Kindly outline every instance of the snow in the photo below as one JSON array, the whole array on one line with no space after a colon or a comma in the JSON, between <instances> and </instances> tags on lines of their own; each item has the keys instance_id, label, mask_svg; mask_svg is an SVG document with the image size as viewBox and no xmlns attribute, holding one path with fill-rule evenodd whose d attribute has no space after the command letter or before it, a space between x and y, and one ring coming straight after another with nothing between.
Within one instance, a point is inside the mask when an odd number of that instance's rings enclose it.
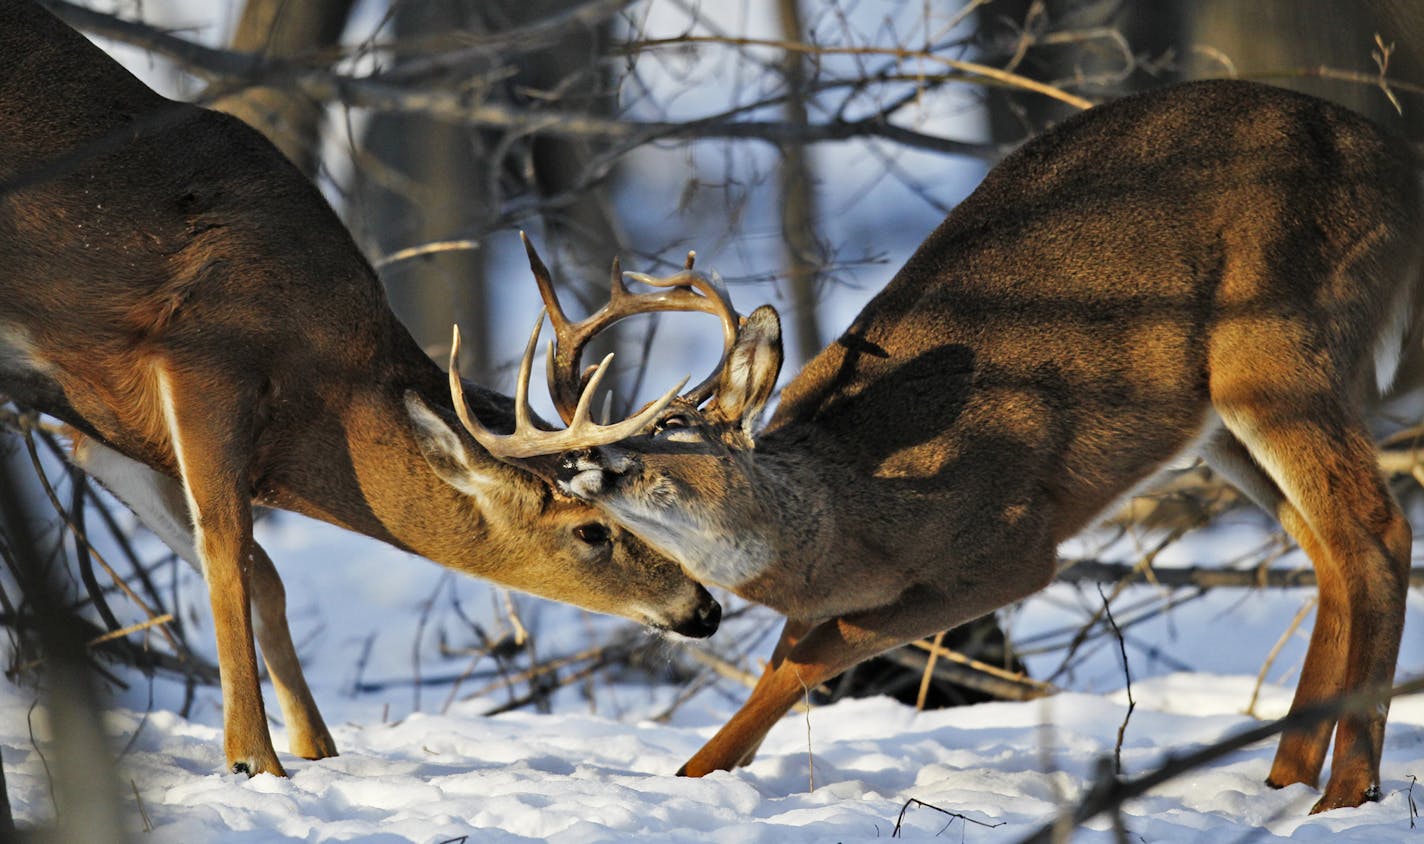
<instances>
[{"instance_id":1,"label":"snow","mask_svg":"<svg viewBox=\"0 0 1424 844\"><path fill-rule=\"evenodd\" d=\"M481 714L506 701L502 690L445 705L449 685L425 687L418 701L402 679L460 673L468 659L439 655L435 641L459 642L466 615L495 634L501 624L494 590L379 544L284 513L261 523L259 537L287 577L293 627L313 689L342 755L311 762L281 753L290 778L224 774L218 690L203 688L188 719L178 714L182 693L172 681L125 675L132 685L103 715L121 755L117 783L135 839L154 842L491 841L849 842L885 839L909 799L923 802L906 808L901 836L909 840L1016 841L1082 798L1103 758L1111 758L1128 703L1115 645L1089 657L1057 696L1029 703L994 703L925 713L885 698L846 700L787 717L771 732L752 766L692 781L671 775L744 700L746 689L724 681L700 691L663 721L653 720L683 688L679 684L611 676L590 692L569 688L555 695L551 713ZM1120 754L1128 778L1260 723L1242 713L1255 684L1254 672L1305 596L1303 591L1221 591L1131 630L1129 636L1195 666L1187 673L1131 652L1133 711ZM1318 791L1298 785L1277 792L1263 785L1275 744L1266 740L1170 782L1124 807L1123 821L1135 841L1332 840L1355 842L1398 840L1411 834L1412 778L1424 771L1424 695L1395 702L1386 743L1382 802L1310 817ZM52 760L43 705L30 714L34 689L0 684L0 748L14 812L23 825L53 820L49 780L29 730ZM628 624L521 597L518 604L545 657L630 632ZM1060 584L1013 615L1015 632L1042 629L1072 616L1075 590ZM758 641L752 656L766 656L772 640L755 638L772 620L753 610L700 648ZM1285 713L1294 677L1266 684L1256 713L1268 719ZM1418 635L1407 636L1400 677L1417 675L1424 663ZM1098 817L1076 834L1073 841L1113 841L1110 819ZM183 571L182 604L202 607L202 583ZM1409 631L1424 623L1424 601L1411 592ZM206 625L202 611L186 610L190 625ZM1041 675L1060 657L1030 663ZM285 730L274 724L276 747L285 750ZM206 627L189 634L210 650ZM144 835L140 799L153 831ZM1233 621L1244 607L1249 625Z\"/></svg>"}]
</instances>

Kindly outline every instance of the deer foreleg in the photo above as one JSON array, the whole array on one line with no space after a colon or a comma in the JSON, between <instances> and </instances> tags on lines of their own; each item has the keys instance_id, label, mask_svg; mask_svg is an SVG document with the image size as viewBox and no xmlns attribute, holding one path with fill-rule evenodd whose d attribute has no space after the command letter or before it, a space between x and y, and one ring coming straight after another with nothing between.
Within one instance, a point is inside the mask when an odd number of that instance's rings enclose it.
<instances>
[{"instance_id":1,"label":"deer foreleg","mask_svg":"<svg viewBox=\"0 0 1424 844\"><path fill-rule=\"evenodd\" d=\"M252 545L252 578L250 583L256 635L289 732L289 748L293 754L311 759L337 755L336 748L303 676L285 617L285 592L279 576L266 552L255 541ZM133 511L139 520L185 560L202 572L184 489L181 483L96 441L78 437L72 460Z\"/></svg>"},{"instance_id":2,"label":"deer foreleg","mask_svg":"<svg viewBox=\"0 0 1424 844\"><path fill-rule=\"evenodd\" d=\"M752 756L769 730L808 691L862 661L909 642L956 626L1040 589L1053 572L1051 550L1025 570L1033 572L1031 577L1011 578L969 589L952 600L937 590L915 586L890 606L822 622L812 627L791 646L779 662L774 659L741 709L680 770L678 775L698 777L716 770L730 770ZM802 629L789 623L782 640Z\"/></svg>"},{"instance_id":3,"label":"deer foreleg","mask_svg":"<svg viewBox=\"0 0 1424 844\"><path fill-rule=\"evenodd\" d=\"M263 772L286 776L271 743L258 678L249 593L254 546L248 475L252 428L243 422L250 417L241 392L224 383L219 390L205 377L185 372L159 371L158 379L164 416L194 528L195 545L209 592L217 644L223 702L225 763L230 771L253 775Z\"/></svg>"}]
</instances>

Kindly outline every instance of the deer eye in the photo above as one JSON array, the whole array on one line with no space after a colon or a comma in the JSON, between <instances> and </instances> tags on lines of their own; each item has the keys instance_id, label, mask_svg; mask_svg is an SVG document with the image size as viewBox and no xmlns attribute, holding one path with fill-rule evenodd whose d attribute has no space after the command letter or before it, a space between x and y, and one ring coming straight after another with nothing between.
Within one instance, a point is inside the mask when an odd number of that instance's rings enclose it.
<instances>
[{"instance_id":1,"label":"deer eye","mask_svg":"<svg viewBox=\"0 0 1424 844\"><path fill-rule=\"evenodd\" d=\"M658 433L671 429L677 429L688 428L692 426L692 420L688 415L681 413L673 413L662 419L658 424L655 432Z\"/></svg>"},{"instance_id":2,"label":"deer eye","mask_svg":"<svg viewBox=\"0 0 1424 844\"><path fill-rule=\"evenodd\" d=\"M581 541L590 545L601 545L610 541L610 533L606 526L596 522L578 525L573 531L575 536Z\"/></svg>"}]
</instances>

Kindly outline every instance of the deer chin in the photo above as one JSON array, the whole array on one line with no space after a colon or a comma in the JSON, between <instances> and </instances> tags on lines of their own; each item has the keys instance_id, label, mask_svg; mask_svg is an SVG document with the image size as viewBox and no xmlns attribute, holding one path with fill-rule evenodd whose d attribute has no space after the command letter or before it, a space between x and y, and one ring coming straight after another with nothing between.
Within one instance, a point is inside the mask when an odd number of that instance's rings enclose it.
<instances>
[{"instance_id":1,"label":"deer chin","mask_svg":"<svg viewBox=\"0 0 1424 844\"><path fill-rule=\"evenodd\" d=\"M721 605L715 601L709 601L690 616L676 620L651 612L645 613L645 625L651 630L661 636L672 639L700 639L710 637L718 629L722 615Z\"/></svg>"}]
</instances>

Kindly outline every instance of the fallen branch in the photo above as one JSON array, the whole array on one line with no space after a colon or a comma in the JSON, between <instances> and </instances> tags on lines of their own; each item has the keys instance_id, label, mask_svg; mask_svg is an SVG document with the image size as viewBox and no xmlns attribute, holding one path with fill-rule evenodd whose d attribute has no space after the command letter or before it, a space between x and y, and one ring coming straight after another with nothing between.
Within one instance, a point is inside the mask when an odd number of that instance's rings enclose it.
<instances>
[{"instance_id":1,"label":"fallen branch","mask_svg":"<svg viewBox=\"0 0 1424 844\"><path fill-rule=\"evenodd\" d=\"M1122 564L1091 560L1069 561L1056 577L1057 581L1073 583L1127 582L1171 587L1224 588L1274 588L1313 587L1317 583L1314 571L1308 568L1287 569L1273 568L1225 569L1203 566L1152 568L1150 573L1133 564ZM1414 587L1424 587L1424 568L1413 568L1409 574L1409 584Z\"/></svg>"},{"instance_id":2,"label":"fallen branch","mask_svg":"<svg viewBox=\"0 0 1424 844\"><path fill-rule=\"evenodd\" d=\"M1059 691L1051 684L1034 680L1025 675L1009 671L974 659L951 649L936 645L926 640L919 640L905 647L881 655L911 669L923 669L928 657L917 654L915 650L924 651L937 658L932 672L937 679L958 684L1002 700L1032 700L1053 694Z\"/></svg>"}]
</instances>

